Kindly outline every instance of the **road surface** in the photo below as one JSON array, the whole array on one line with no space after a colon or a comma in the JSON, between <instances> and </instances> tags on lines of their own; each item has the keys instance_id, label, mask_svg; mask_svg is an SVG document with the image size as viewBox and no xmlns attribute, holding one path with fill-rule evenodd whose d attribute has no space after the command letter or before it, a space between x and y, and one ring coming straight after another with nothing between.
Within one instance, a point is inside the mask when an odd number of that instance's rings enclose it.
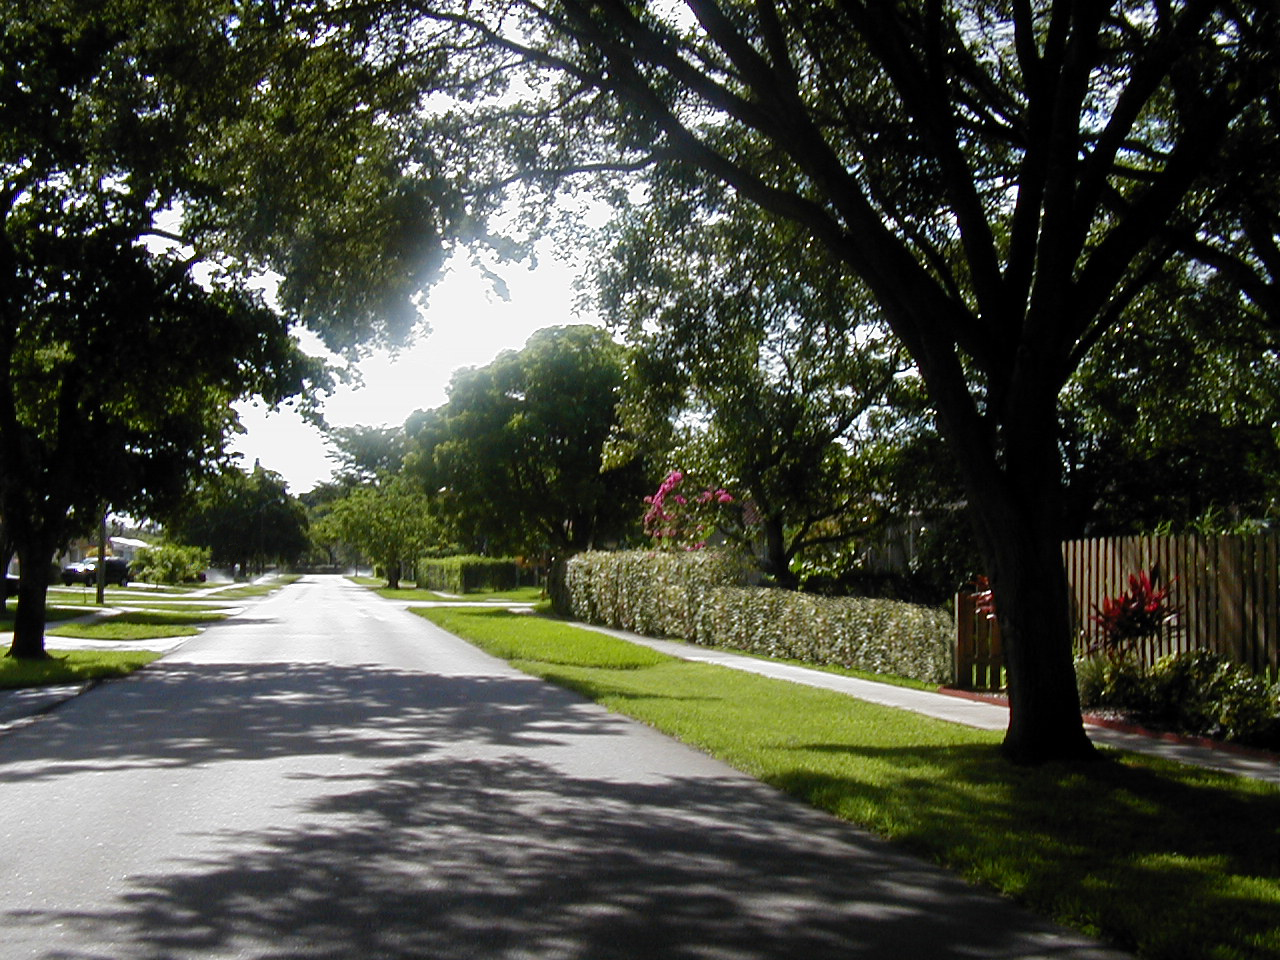
<instances>
[{"instance_id":1,"label":"road surface","mask_svg":"<svg viewBox=\"0 0 1280 960\"><path fill-rule=\"evenodd\" d=\"M530 958L706 960L1010 957L1099 958L1116 956L796 803L676 742L518 672L338 577L311 577L251 606L135 676L99 686L28 726L0 735L0 957L47 960L210 958Z\"/></svg>"}]
</instances>

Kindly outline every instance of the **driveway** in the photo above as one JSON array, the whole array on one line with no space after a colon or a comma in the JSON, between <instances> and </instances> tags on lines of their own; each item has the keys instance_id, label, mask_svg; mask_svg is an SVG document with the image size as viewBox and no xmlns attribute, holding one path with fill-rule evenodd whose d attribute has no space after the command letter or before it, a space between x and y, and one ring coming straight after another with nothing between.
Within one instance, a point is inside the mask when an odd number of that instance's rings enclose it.
<instances>
[{"instance_id":1,"label":"driveway","mask_svg":"<svg viewBox=\"0 0 1280 960\"><path fill-rule=\"evenodd\" d=\"M716 960L895 958L1099 958L1120 956L1026 913L644 727L516 671L339 577L309 577L219 624L133 678L102 685L33 723L0 735L0 958L440 958L644 958Z\"/></svg>"}]
</instances>

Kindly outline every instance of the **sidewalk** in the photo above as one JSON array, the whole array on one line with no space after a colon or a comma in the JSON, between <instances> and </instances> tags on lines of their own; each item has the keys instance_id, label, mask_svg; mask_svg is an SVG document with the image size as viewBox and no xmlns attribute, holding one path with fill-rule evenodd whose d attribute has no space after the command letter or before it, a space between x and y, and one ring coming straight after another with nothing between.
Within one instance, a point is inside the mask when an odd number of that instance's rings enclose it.
<instances>
[{"instance_id":1,"label":"sidewalk","mask_svg":"<svg viewBox=\"0 0 1280 960\"><path fill-rule=\"evenodd\" d=\"M597 631L685 660L707 663L851 695L861 700L910 711L982 729L1002 731L1008 726L1008 708L1001 704L934 691L900 687L747 656L676 641L658 640L625 631L578 622L575 626ZM1178 739L1167 739L1109 728L1086 721L1088 735L1097 745L1141 753L1274 783L1280 785L1280 764L1269 757L1235 749L1225 745L1210 746Z\"/></svg>"}]
</instances>

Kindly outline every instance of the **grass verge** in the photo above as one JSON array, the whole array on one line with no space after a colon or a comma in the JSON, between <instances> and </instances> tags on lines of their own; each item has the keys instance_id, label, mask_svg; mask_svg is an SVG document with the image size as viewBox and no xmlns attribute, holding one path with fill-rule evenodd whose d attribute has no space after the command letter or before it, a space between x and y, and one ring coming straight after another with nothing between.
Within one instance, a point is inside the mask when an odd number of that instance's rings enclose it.
<instances>
[{"instance_id":1,"label":"grass verge","mask_svg":"<svg viewBox=\"0 0 1280 960\"><path fill-rule=\"evenodd\" d=\"M29 661L0 656L0 689L13 689L85 682L96 679L108 679L126 675L158 658L160 654L147 651L59 651L53 650L47 660Z\"/></svg>"},{"instance_id":2,"label":"grass verge","mask_svg":"<svg viewBox=\"0 0 1280 960\"><path fill-rule=\"evenodd\" d=\"M60 606L46 606L46 622L53 622L85 616L87 611L81 608ZM0 614L0 631L12 631L15 613L13 605L9 604Z\"/></svg>"},{"instance_id":3,"label":"grass verge","mask_svg":"<svg viewBox=\"0 0 1280 960\"><path fill-rule=\"evenodd\" d=\"M846 820L867 827L1066 924L1157 960L1279 958L1280 941L1280 791L1266 784L1126 754L1109 754L1103 762L1026 769L1009 766L996 752L999 736L822 691L709 665L679 661L591 631L495 610L440 608L414 611L532 674L556 682L669 733Z\"/></svg>"},{"instance_id":4,"label":"grass verge","mask_svg":"<svg viewBox=\"0 0 1280 960\"><path fill-rule=\"evenodd\" d=\"M535 604L543 599L543 591L541 587L529 586L499 591L474 591L461 596L415 587L387 588L381 579L365 577L352 577L353 582L373 589L378 595L387 599L406 601L445 602L466 602L504 601Z\"/></svg>"},{"instance_id":5,"label":"grass verge","mask_svg":"<svg viewBox=\"0 0 1280 960\"><path fill-rule=\"evenodd\" d=\"M131 611L87 623L64 624L46 632L50 636L82 639L127 641L186 636L192 636L198 633L197 625L224 619L224 615L213 613L185 612L151 610L153 611Z\"/></svg>"},{"instance_id":6,"label":"grass verge","mask_svg":"<svg viewBox=\"0 0 1280 960\"><path fill-rule=\"evenodd\" d=\"M218 591L211 595L211 599L226 600L253 598L267 595L298 580L298 575L279 575L272 580L259 583L247 584Z\"/></svg>"},{"instance_id":7,"label":"grass verge","mask_svg":"<svg viewBox=\"0 0 1280 960\"><path fill-rule=\"evenodd\" d=\"M206 603L194 601L150 601L143 599L137 601L131 600L125 605L129 610L148 611L169 611L193 614L198 613L224 613L231 604ZM211 618L200 618L203 620Z\"/></svg>"}]
</instances>

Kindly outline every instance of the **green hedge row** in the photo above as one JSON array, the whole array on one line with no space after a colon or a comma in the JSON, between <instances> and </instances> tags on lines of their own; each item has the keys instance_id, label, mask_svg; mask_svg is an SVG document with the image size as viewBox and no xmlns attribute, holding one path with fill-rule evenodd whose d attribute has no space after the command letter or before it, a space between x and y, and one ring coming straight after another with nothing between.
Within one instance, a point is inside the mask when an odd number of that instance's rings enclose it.
<instances>
[{"instance_id":1,"label":"green hedge row","mask_svg":"<svg viewBox=\"0 0 1280 960\"><path fill-rule=\"evenodd\" d=\"M828 597L776 589L721 587L710 593L699 617L696 643L725 646L767 656L894 675L932 683L946 683L952 678L955 629L952 616L945 609L892 600L856 597Z\"/></svg>"},{"instance_id":2,"label":"green hedge row","mask_svg":"<svg viewBox=\"0 0 1280 960\"><path fill-rule=\"evenodd\" d=\"M649 636L692 639L707 592L714 587L745 582L746 569L740 557L728 551L710 550L682 552L634 551L581 553L568 560L564 575L563 591L565 610L560 611L579 620L629 630Z\"/></svg>"},{"instance_id":3,"label":"green hedge row","mask_svg":"<svg viewBox=\"0 0 1280 960\"><path fill-rule=\"evenodd\" d=\"M743 561L728 552L665 553L632 551L582 554L570 560L565 573L568 616L649 635L675 637L705 645L729 647L763 655L846 667L940 683L949 681L953 672L954 624L947 610L897 601L862 598L836 598L746 586Z\"/></svg>"},{"instance_id":4,"label":"green hedge row","mask_svg":"<svg viewBox=\"0 0 1280 960\"><path fill-rule=\"evenodd\" d=\"M510 590L520 585L520 567L514 559L464 555L441 558L422 558L416 564L415 579L418 587L446 593L460 594L488 590Z\"/></svg>"}]
</instances>

